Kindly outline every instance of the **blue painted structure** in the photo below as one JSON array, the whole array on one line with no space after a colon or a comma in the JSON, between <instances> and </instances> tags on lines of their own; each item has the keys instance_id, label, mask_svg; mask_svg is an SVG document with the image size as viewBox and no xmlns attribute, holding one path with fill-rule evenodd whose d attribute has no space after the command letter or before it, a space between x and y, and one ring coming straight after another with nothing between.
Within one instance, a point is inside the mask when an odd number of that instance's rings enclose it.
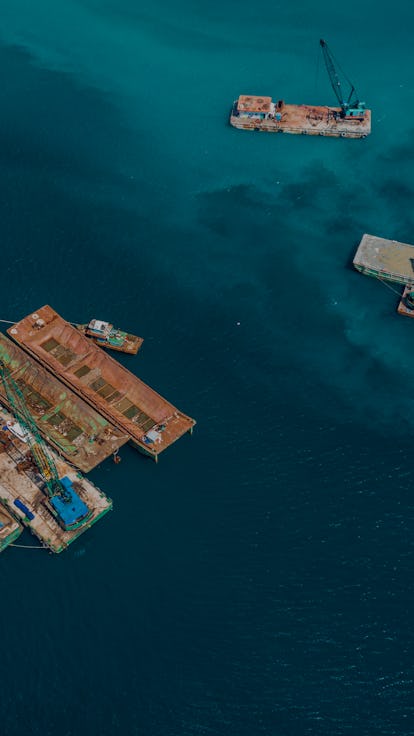
<instances>
[{"instance_id":1,"label":"blue painted structure","mask_svg":"<svg viewBox=\"0 0 414 736\"><path fill-rule=\"evenodd\" d=\"M71 480L66 476L60 479L60 482L67 492L67 497L65 498L60 495L55 495L50 498L49 501L58 518L59 522L65 529L69 530L77 527L91 515L91 511L74 490Z\"/></svg>"},{"instance_id":2,"label":"blue painted structure","mask_svg":"<svg viewBox=\"0 0 414 736\"><path fill-rule=\"evenodd\" d=\"M25 505L20 499L15 499L14 501L14 505L18 508L25 514L27 519L30 521L34 519L34 515Z\"/></svg>"}]
</instances>

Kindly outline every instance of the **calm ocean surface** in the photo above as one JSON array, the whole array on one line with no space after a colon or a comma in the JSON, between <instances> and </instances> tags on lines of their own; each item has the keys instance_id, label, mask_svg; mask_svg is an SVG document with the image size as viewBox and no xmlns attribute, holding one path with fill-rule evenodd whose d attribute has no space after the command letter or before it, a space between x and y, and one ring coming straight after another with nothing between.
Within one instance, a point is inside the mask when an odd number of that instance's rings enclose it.
<instances>
[{"instance_id":1,"label":"calm ocean surface","mask_svg":"<svg viewBox=\"0 0 414 736\"><path fill-rule=\"evenodd\" d=\"M1 91L0 200L2 265L0 318L17 320L47 302L73 322L102 317L145 337L142 353L124 364L199 422L193 437L184 437L154 465L126 447L119 467L108 461L90 476L114 501L115 510L59 558L37 550L9 549L0 559L1 608L0 731L2 736L372 736L414 734L413 599L414 515L414 416L413 323L395 315L396 294L351 270L352 257L363 231L414 243L413 171L414 68L412 62L412 2L276 2L160 0L2 0L0 29ZM363 142L251 134L228 127L229 108L239 93L269 94L291 102L334 103L317 42L324 36L373 112L373 134Z\"/></svg>"}]
</instances>

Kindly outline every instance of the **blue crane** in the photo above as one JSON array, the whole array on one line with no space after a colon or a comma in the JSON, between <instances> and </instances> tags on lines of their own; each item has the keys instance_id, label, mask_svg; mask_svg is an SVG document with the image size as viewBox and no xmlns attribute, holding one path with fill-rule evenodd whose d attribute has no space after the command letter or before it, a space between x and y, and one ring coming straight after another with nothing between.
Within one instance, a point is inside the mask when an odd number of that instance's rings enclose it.
<instances>
[{"instance_id":1,"label":"blue crane","mask_svg":"<svg viewBox=\"0 0 414 736\"><path fill-rule=\"evenodd\" d=\"M87 521L91 517L92 512L74 491L71 481L67 476L60 478L53 458L48 450L45 442L41 436L35 420L28 407L24 396L19 386L12 376L8 367L0 358L0 379L3 384L8 403L13 414L25 432L25 440L30 448L33 460L38 469L47 490L48 501L47 506L63 528L67 530L75 529Z\"/></svg>"},{"instance_id":2,"label":"blue crane","mask_svg":"<svg viewBox=\"0 0 414 736\"><path fill-rule=\"evenodd\" d=\"M342 119L363 119L366 111L365 106L365 102L361 102L358 97L354 86L340 68L328 46L324 40L320 38L320 44L324 60L330 80L332 88L341 108L339 115ZM345 81L345 86L341 83ZM341 71L341 75L337 70Z\"/></svg>"}]
</instances>

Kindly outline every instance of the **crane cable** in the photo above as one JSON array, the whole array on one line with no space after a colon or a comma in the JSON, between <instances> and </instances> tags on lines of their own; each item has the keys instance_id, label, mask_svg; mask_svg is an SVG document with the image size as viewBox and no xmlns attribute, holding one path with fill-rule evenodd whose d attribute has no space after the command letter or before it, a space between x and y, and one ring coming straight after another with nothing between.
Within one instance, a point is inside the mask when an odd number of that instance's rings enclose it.
<instances>
[{"instance_id":1,"label":"crane cable","mask_svg":"<svg viewBox=\"0 0 414 736\"><path fill-rule=\"evenodd\" d=\"M383 279L381 277L377 276L376 278L382 283L390 289L399 296L400 300L402 296L400 291L398 291L389 284Z\"/></svg>"},{"instance_id":2,"label":"crane cable","mask_svg":"<svg viewBox=\"0 0 414 736\"><path fill-rule=\"evenodd\" d=\"M314 93L316 98L317 96L319 78L319 71L320 65L321 53L319 49L318 48L317 61L316 71L315 78L315 88Z\"/></svg>"}]
</instances>

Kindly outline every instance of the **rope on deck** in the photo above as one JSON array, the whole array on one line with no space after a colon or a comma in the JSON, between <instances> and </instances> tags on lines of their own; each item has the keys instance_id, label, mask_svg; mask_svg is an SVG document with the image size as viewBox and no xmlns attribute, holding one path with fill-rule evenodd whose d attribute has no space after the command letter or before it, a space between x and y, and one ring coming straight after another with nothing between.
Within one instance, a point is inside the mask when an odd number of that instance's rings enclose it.
<instances>
[{"instance_id":1,"label":"rope on deck","mask_svg":"<svg viewBox=\"0 0 414 736\"><path fill-rule=\"evenodd\" d=\"M3 319L0 319L0 323L11 324L17 324L17 322L16 321L12 321ZM78 323L73 322L69 322L69 324L76 327Z\"/></svg>"}]
</instances>

